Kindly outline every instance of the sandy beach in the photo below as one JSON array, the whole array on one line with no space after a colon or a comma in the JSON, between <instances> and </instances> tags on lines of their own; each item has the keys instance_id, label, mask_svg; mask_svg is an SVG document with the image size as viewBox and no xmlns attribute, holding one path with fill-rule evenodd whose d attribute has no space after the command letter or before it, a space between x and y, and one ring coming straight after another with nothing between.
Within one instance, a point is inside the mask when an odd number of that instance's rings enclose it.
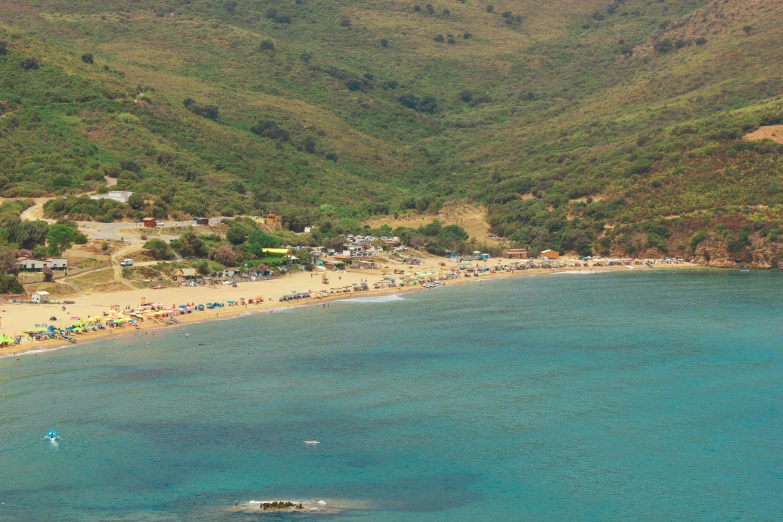
<instances>
[{"instance_id":1,"label":"sandy beach","mask_svg":"<svg viewBox=\"0 0 783 522\"><path fill-rule=\"evenodd\" d=\"M2 304L0 334L13 336L40 325L60 325L72 323L75 317L84 318L98 316L116 305L123 309L146 303L161 303L168 307L191 303L224 302L263 297L264 303L229 306L179 315L175 318L180 324L230 318L249 312L272 312L283 307L320 305L331 300L364 297L370 295L399 294L426 289L419 285L376 289L371 285L385 276L395 277L394 269L409 269L404 264L381 269L360 269L341 272L328 272L329 284L322 284L320 272L298 272L269 280L238 283L236 288L229 285L213 286L181 286L162 289L144 289L82 295L70 298L76 304ZM594 271L629 271L628 266L591 266L587 267L567 267L552 269L530 269L513 271L487 272L478 277L462 277L445 281L446 285L474 283L481 280L549 274L571 274ZM52 350L73 345L60 340L32 341L25 339L22 344L0 347L0 357L7 357L26 353ZM295 292L330 290L363 283L369 283L369 291L334 294L326 297L279 302L278 297ZM79 344L104 338L133 334L139 330L127 327L102 330L75 335ZM437 272L444 267L438 265L442 258L425 258L413 270L420 272ZM676 265L656 264L652 266L634 266L633 270L700 268L696 265L685 263ZM488 268L510 264L514 260L497 258L472 264ZM140 329L167 328L173 326L148 319L138 324ZM452 261L446 268L456 267Z\"/></svg>"}]
</instances>

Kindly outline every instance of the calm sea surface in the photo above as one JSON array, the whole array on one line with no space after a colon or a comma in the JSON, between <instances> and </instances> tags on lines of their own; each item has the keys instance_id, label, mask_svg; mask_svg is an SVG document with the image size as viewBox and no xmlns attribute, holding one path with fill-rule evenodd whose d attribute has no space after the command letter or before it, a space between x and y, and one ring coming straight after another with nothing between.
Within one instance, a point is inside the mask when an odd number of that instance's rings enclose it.
<instances>
[{"instance_id":1,"label":"calm sea surface","mask_svg":"<svg viewBox=\"0 0 783 522\"><path fill-rule=\"evenodd\" d=\"M0 504L0 520L260 520L263 516L225 512L235 499L322 499L362 506L325 519L378 521L529 520L781 520L783 509L783 274L689 271L630 272L527 277L449 287L398 297L374 298L176 328L152 335L105 341L34 356L0 360ZM63 439L57 448L42 437L48 429L56 429ZM276 514L272 520L321 518ZM302 443L312 437L322 442L315 448Z\"/></svg>"}]
</instances>

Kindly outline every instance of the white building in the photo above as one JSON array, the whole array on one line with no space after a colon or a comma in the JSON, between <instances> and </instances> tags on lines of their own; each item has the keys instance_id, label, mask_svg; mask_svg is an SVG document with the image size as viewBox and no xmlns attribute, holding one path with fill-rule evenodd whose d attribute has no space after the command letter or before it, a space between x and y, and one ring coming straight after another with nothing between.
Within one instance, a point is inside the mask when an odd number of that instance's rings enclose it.
<instances>
[{"instance_id":1,"label":"white building","mask_svg":"<svg viewBox=\"0 0 783 522\"><path fill-rule=\"evenodd\" d=\"M45 303L49 302L49 293L45 291L38 291L33 294L31 298L32 302L37 303Z\"/></svg>"},{"instance_id":2,"label":"white building","mask_svg":"<svg viewBox=\"0 0 783 522\"><path fill-rule=\"evenodd\" d=\"M27 272L32 271L41 271L45 265L54 270L66 270L68 266L68 260L65 258L53 258L48 260L21 259L17 263L19 270Z\"/></svg>"},{"instance_id":3,"label":"white building","mask_svg":"<svg viewBox=\"0 0 783 522\"><path fill-rule=\"evenodd\" d=\"M118 202L123 203L127 203L129 198L133 193L129 191L110 191L105 194L99 194L91 195L90 198L95 200L106 199L111 199Z\"/></svg>"}]
</instances>

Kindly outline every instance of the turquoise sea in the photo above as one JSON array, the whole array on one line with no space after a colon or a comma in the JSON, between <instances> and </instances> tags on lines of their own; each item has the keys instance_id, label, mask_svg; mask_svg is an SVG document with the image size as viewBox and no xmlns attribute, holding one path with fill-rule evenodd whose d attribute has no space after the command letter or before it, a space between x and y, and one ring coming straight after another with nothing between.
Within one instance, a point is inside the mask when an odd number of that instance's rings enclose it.
<instances>
[{"instance_id":1,"label":"turquoise sea","mask_svg":"<svg viewBox=\"0 0 783 522\"><path fill-rule=\"evenodd\" d=\"M151 335L109 340L0 363L0 520L309 520L424 521L497 520L781 520L783 509L783 275L726 271L629 272L538 276L452 286L400 296L363 299L174 328ZM235 514L225 510L234 500L279 499L325 499L355 507L334 516ZM55 428L63 439L56 447L42 437ZM302 443L312 437L322 442L315 448Z\"/></svg>"}]
</instances>

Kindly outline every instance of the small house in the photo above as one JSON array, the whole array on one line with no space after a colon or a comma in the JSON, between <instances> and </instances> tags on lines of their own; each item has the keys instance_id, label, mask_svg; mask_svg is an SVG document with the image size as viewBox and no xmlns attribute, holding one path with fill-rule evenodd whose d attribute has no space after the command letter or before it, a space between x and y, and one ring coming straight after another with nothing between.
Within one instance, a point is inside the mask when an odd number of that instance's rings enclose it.
<instances>
[{"instance_id":1,"label":"small house","mask_svg":"<svg viewBox=\"0 0 783 522\"><path fill-rule=\"evenodd\" d=\"M209 225L209 218L196 217L192 219L196 225L200 225L207 226Z\"/></svg>"},{"instance_id":2,"label":"small house","mask_svg":"<svg viewBox=\"0 0 783 522\"><path fill-rule=\"evenodd\" d=\"M560 254L559 253L559 252L552 250L548 249L541 252L540 256L547 259L554 260L559 259Z\"/></svg>"},{"instance_id":3,"label":"small house","mask_svg":"<svg viewBox=\"0 0 783 522\"><path fill-rule=\"evenodd\" d=\"M527 249L523 249L509 249L504 252L503 257L511 259L527 259L528 256Z\"/></svg>"},{"instance_id":4,"label":"small house","mask_svg":"<svg viewBox=\"0 0 783 522\"><path fill-rule=\"evenodd\" d=\"M157 224L157 219L153 217L147 217L142 220L144 229L145 228L155 228Z\"/></svg>"},{"instance_id":5,"label":"small house","mask_svg":"<svg viewBox=\"0 0 783 522\"><path fill-rule=\"evenodd\" d=\"M38 291L33 294L31 299L33 303L41 304L49 302L49 292L43 291Z\"/></svg>"},{"instance_id":6,"label":"small house","mask_svg":"<svg viewBox=\"0 0 783 522\"><path fill-rule=\"evenodd\" d=\"M173 277L174 280L181 281L191 281L197 279L197 274L196 269L192 268L183 268L176 271Z\"/></svg>"}]
</instances>

